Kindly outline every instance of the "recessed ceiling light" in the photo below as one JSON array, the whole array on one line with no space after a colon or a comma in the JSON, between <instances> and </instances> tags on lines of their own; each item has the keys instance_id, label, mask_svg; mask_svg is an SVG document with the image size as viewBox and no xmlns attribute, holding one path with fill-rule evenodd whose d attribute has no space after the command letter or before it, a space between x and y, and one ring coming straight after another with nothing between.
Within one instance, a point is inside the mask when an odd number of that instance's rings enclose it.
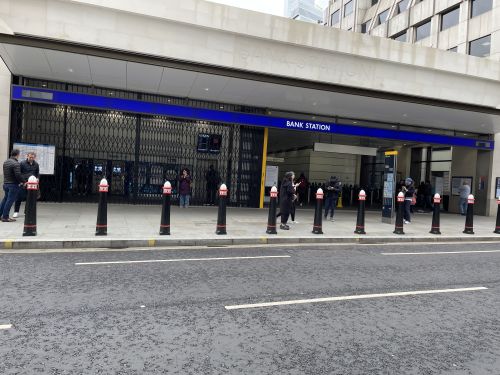
<instances>
[{"instance_id":1,"label":"recessed ceiling light","mask_svg":"<svg viewBox=\"0 0 500 375\"><path fill-rule=\"evenodd\" d=\"M405 113L401 116L405 117L409 116Z\"/></svg>"},{"instance_id":2,"label":"recessed ceiling light","mask_svg":"<svg viewBox=\"0 0 500 375\"><path fill-rule=\"evenodd\" d=\"M224 109L224 105L223 107L221 104L220 109Z\"/></svg>"},{"instance_id":3,"label":"recessed ceiling light","mask_svg":"<svg viewBox=\"0 0 500 375\"><path fill-rule=\"evenodd\" d=\"M68 70L71 74L72 73L74 72L73 68L68 68Z\"/></svg>"},{"instance_id":4,"label":"recessed ceiling light","mask_svg":"<svg viewBox=\"0 0 500 375\"><path fill-rule=\"evenodd\" d=\"M312 116L313 121L315 119L317 118L314 116Z\"/></svg>"},{"instance_id":5,"label":"recessed ceiling light","mask_svg":"<svg viewBox=\"0 0 500 375\"><path fill-rule=\"evenodd\" d=\"M312 105L315 106L318 104L315 102L313 102Z\"/></svg>"},{"instance_id":6,"label":"recessed ceiling light","mask_svg":"<svg viewBox=\"0 0 500 375\"><path fill-rule=\"evenodd\" d=\"M204 88L205 91L209 91L209 88Z\"/></svg>"},{"instance_id":7,"label":"recessed ceiling light","mask_svg":"<svg viewBox=\"0 0 500 375\"><path fill-rule=\"evenodd\" d=\"M467 136L467 133L463 133L464 136Z\"/></svg>"},{"instance_id":8,"label":"recessed ceiling light","mask_svg":"<svg viewBox=\"0 0 500 375\"><path fill-rule=\"evenodd\" d=\"M47 87L47 84L42 84L42 87Z\"/></svg>"},{"instance_id":9,"label":"recessed ceiling light","mask_svg":"<svg viewBox=\"0 0 500 375\"><path fill-rule=\"evenodd\" d=\"M395 128L396 128L396 125L393 125L390 127Z\"/></svg>"},{"instance_id":10,"label":"recessed ceiling light","mask_svg":"<svg viewBox=\"0 0 500 375\"><path fill-rule=\"evenodd\" d=\"M357 124L358 122L357 121L353 121L353 124Z\"/></svg>"},{"instance_id":11,"label":"recessed ceiling light","mask_svg":"<svg viewBox=\"0 0 500 375\"><path fill-rule=\"evenodd\" d=\"M432 130L430 129L428 129L428 132L432 132Z\"/></svg>"}]
</instances>

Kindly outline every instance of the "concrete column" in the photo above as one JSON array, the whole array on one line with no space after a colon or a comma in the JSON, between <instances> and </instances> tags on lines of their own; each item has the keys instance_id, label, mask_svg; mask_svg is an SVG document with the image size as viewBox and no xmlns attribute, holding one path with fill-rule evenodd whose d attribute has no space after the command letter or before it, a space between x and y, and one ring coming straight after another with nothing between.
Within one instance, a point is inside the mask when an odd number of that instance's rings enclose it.
<instances>
[{"instance_id":1,"label":"concrete column","mask_svg":"<svg viewBox=\"0 0 500 375\"><path fill-rule=\"evenodd\" d=\"M489 185L489 189L487 199L487 211L490 216L496 215L497 209L497 204L495 199L496 191L496 178L500 176L500 148L497 147L500 145L500 133L495 133L494 138L495 142L499 142L495 144L495 149L490 154L490 164L489 162L490 170L488 175L490 178Z\"/></svg>"},{"instance_id":2,"label":"concrete column","mask_svg":"<svg viewBox=\"0 0 500 375\"><path fill-rule=\"evenodd\" d=\"M403 179L410 176L411 158L411 148L406 147L402 147L398 150L397 165L397 173L400 174L402 179Z\"/></svg>"},{"instance_id":3,"label":"concrete column","mask_svg":"<svg viewBox=\"0 0 500 375\"><path fill-rule=\"evenodd\" d=\"M461 147L452 147L451 178L453 182L453 177L458 177L469 176L473 177L473 182L471 188L471 193L475 195L476 193L478 182L476 176L477 163L478 153L476 149ZM459 196L450 195L449 212L455 213L459 213L458 203L459 205Z\"/></svg>"},{"instance_id":4,"label":"concrete column","mask_svg":"<svg viewBox=\"0 0 500 375\"><path fill-rule=\"evenodd\" d=\"M9 143L10 121L10 96L11 78L11 74L4 62L0 58L0 160L1 164L9 156ZM3 170L0 166L0 186L3 185ZM0 197L3 197L3 189L0 188Z\"/></svg>"}]
</instances>

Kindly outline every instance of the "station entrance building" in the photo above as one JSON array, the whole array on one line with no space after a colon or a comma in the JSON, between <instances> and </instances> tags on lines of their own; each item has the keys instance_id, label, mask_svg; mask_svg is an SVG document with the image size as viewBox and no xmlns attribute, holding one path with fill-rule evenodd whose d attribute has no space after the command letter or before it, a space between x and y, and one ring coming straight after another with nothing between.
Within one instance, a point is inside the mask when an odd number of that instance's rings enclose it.
<instances>
[{"instance_id":1,"label":"station entrance building","mask_svg":"<svg viewBox=\"0 0 500 375\"><path fill-rule=\"evenodd\" d=\"M51 0L7 0L0 9L0 93L0 150L5 158L14 144L51 146L54 153L53 172L41 176L42 199L49 201L96 201L96 183L104 176L109 179L111 202L156 203L160 198L160 188L165 180L176 181L181 169L188 168L193 175L193 203L206 204L206 172L213 166L220 182L228 184L232 206L262 207L266 190L266 172L275 170L278 182L285 171L304 172L313 186L318 186L333 174L344 182L346 206L352 203L358 188L368 190L370 206L377 207L383 197L384 151L398 151L397 179L410 176L417 182L431 180L447 199L447 205L453 213L458 203L455 184L469 178L477 199L477 213L490 214L496 210L496 177L500 175L500 160L494 142L500 127L500 63L312 25L196 0L190 1L191 6L174 1L144 0L144 8L137 9L132 1L110 2Z\"/></svg>"}]
</instances>

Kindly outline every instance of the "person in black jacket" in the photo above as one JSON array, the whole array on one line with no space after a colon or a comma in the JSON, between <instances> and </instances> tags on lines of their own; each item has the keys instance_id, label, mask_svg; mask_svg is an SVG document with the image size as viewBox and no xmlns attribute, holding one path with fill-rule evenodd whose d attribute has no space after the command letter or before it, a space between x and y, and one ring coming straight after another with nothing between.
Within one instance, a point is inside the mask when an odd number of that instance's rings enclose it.
<instances>
[{"instance_id":1,"label":"person in black jacket","mask_svg":"<svg viewBox=\"0 0 500 375\"><path fill-rule=\"evenodd\" d=\"M411 206L415 192L415 189L413 180L409 177L405 179L405 185L403 186L401 191L405 194L404 209L404 224L410 224L411 222Z\"/></svg>"},{"instance_id":2,"label":"person in black jacket","mask_svg":"<svg viewBox=\"0 0 500 375\"><path fill-rule=\"evenodd\" d=\"M294 177L294 172L287 172L282 182L280 190L280 210L281 222L280 229L286 230L290 229L287 223L290 214L292 209L293 200L295 199L295 186L293 185Z\"/></svg>"},{"instance_id":3,"label":"person in black jacket","mask_svg":"<svg viewBox=\"0 0 500 375\"><path fill-rule=\"evenodd\" d=\"M206 204L211 206L215 205L217 188L220 180L217 171L215 170L213 165L209 165L209 169L206 173L206 189L207 195Z\"/></svg>"},{"instance_id":4,"label":"person in black jacket","mask_svg":"<svg viewBox=\"0 0 500 375\"><path fill-rule=\"evenodd\" d=\"M330 219L333 223L334 220L333 217L338 198L340 193L342 184L335 176L331 176L329 181L326 182L325 189L325 207L324 218L327 218L329 211L330 213Z\"/></svg>"},{"instance_id":5,"label":"person in black jacket","mask_svg":"<svg viewBox=\"0 0 500 375\"><path fill-rule=\"evenodd\" d=\"M3 163L4 184L3 182L4 197L0 205L1 222L12 222L17 220L9 218L9 213L12 206L16 200L22 185L25 182L21 174L20 166L18 159L20 151L16 149L11 151L10 158Z\"/></svg>"},{"instance_id":6,"label":"person in black jacket","mask_svg":"<svg viewBox=\"0 0 500 375\"><path fill-rule=\"evenodd\" d=\"M36 161L36 152L28 152L26 159L21 162L20 165L21 174L24 181L28 181L29 177L34 176L39 180L39 165ZM27 195L26 186L23 186L19 193L18 197L15 203L13 218L17 218L19 214L21 202L26 200Z\"/></svg>"}]
</instances>

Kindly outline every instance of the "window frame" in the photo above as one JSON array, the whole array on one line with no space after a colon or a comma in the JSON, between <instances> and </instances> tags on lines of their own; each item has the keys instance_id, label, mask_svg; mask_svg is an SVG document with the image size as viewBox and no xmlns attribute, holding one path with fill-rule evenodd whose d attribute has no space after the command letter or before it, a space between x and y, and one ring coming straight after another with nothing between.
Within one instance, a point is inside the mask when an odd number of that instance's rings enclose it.
<instances>
[{"instance_id":1,"label":"window frame","mask_svg":"<svg viewBox=\"0 0 500 375\"><path fill-rule=\"evenodd\" d=\"M348 16L353 13L354 13L354 0L351 0L344 4L344 9L343 7L344 12L343 16L344 18ZM351 11L348 13L346 13L346 8L349 4L351 7Z\"/></svg>"},{"instance_id":2,"label":"window frame","mask_svg":"<svg viewBox=\"0 0 500 375\"><path fill-rule=\"evenodd\" d=\"M414 42L417 42L426 38L430 37L432 29L432 18L428 18L428 19L414 26L415 31L414 36ZM429 34L421 38L418 38L418 29L423 26L429 24Z\"/></svg>"},{"instance_id":3,"label":"window frame","mask_svg":"<svg viewBox=\"0 0 500 375\"><path fill-rule=\"evenodd\" d=\"M470 18L476 17L488 12L492 10L493 8L493 0L486 0L486 1L490 1L491 5L492 6L488 9L480 13L474 14L474 3L477 1L483 1L485 0L471 0L470 11Z\"/></svg>"},{"instance_id":4,"label":"window frame","mask_svg":"<svg viewBox=\"0 0 500 375\"><path fill-rule=\"evenodd\" d=\"M331 14L331 18L330 21L332 26L337 24L340 23L340 9L338 9L338 10L334 12ZM333 17L337 14L338 15L338 19L337 22L334 23L333 21Z\"/></svg>"},{"instance_id":5,"label":"window frame","mask_svg":"<svg viewBox=\"0 0 500 375\"><path fill-rule=\"evenodd\" d=\"M460 5L447 9L446 11L440 13L440 31L443 31L448 29L459 24L460 22ZM444 16L458 10L458 16L457 23L452 25L445 28L443 28L443 22Z\"/></svg>"},{"instance_id":6,"label":"window frame","mask_svg":"<svg viewBox=\"0 0 500 375\"><path fill-rule=\"evenodd\" d=\"M390 8L387 8L387 9L383 11L378 13L377 15L377 19L378 25L381 25L385 23L389 20L389 16ZM382 22L380 18L381 15L385 13L387 13L385 20Z\"/></svg>"},{"instance_id":7,"label":"window frame","mask_svg":"<svg viewBox=\"0 0 500 375\"><path fill-rule=\"evenodd\" d=\"M468 42L468 55L482 58L487 57L491 55L491 34L489 34L473 40L472 40ZM480 56L475 54L471 54L471 51L472 45L474 42L478 42L482 40L487 38L489 38L489 50L487 55L482 55Z\"/></svg>"}]
</instances>

